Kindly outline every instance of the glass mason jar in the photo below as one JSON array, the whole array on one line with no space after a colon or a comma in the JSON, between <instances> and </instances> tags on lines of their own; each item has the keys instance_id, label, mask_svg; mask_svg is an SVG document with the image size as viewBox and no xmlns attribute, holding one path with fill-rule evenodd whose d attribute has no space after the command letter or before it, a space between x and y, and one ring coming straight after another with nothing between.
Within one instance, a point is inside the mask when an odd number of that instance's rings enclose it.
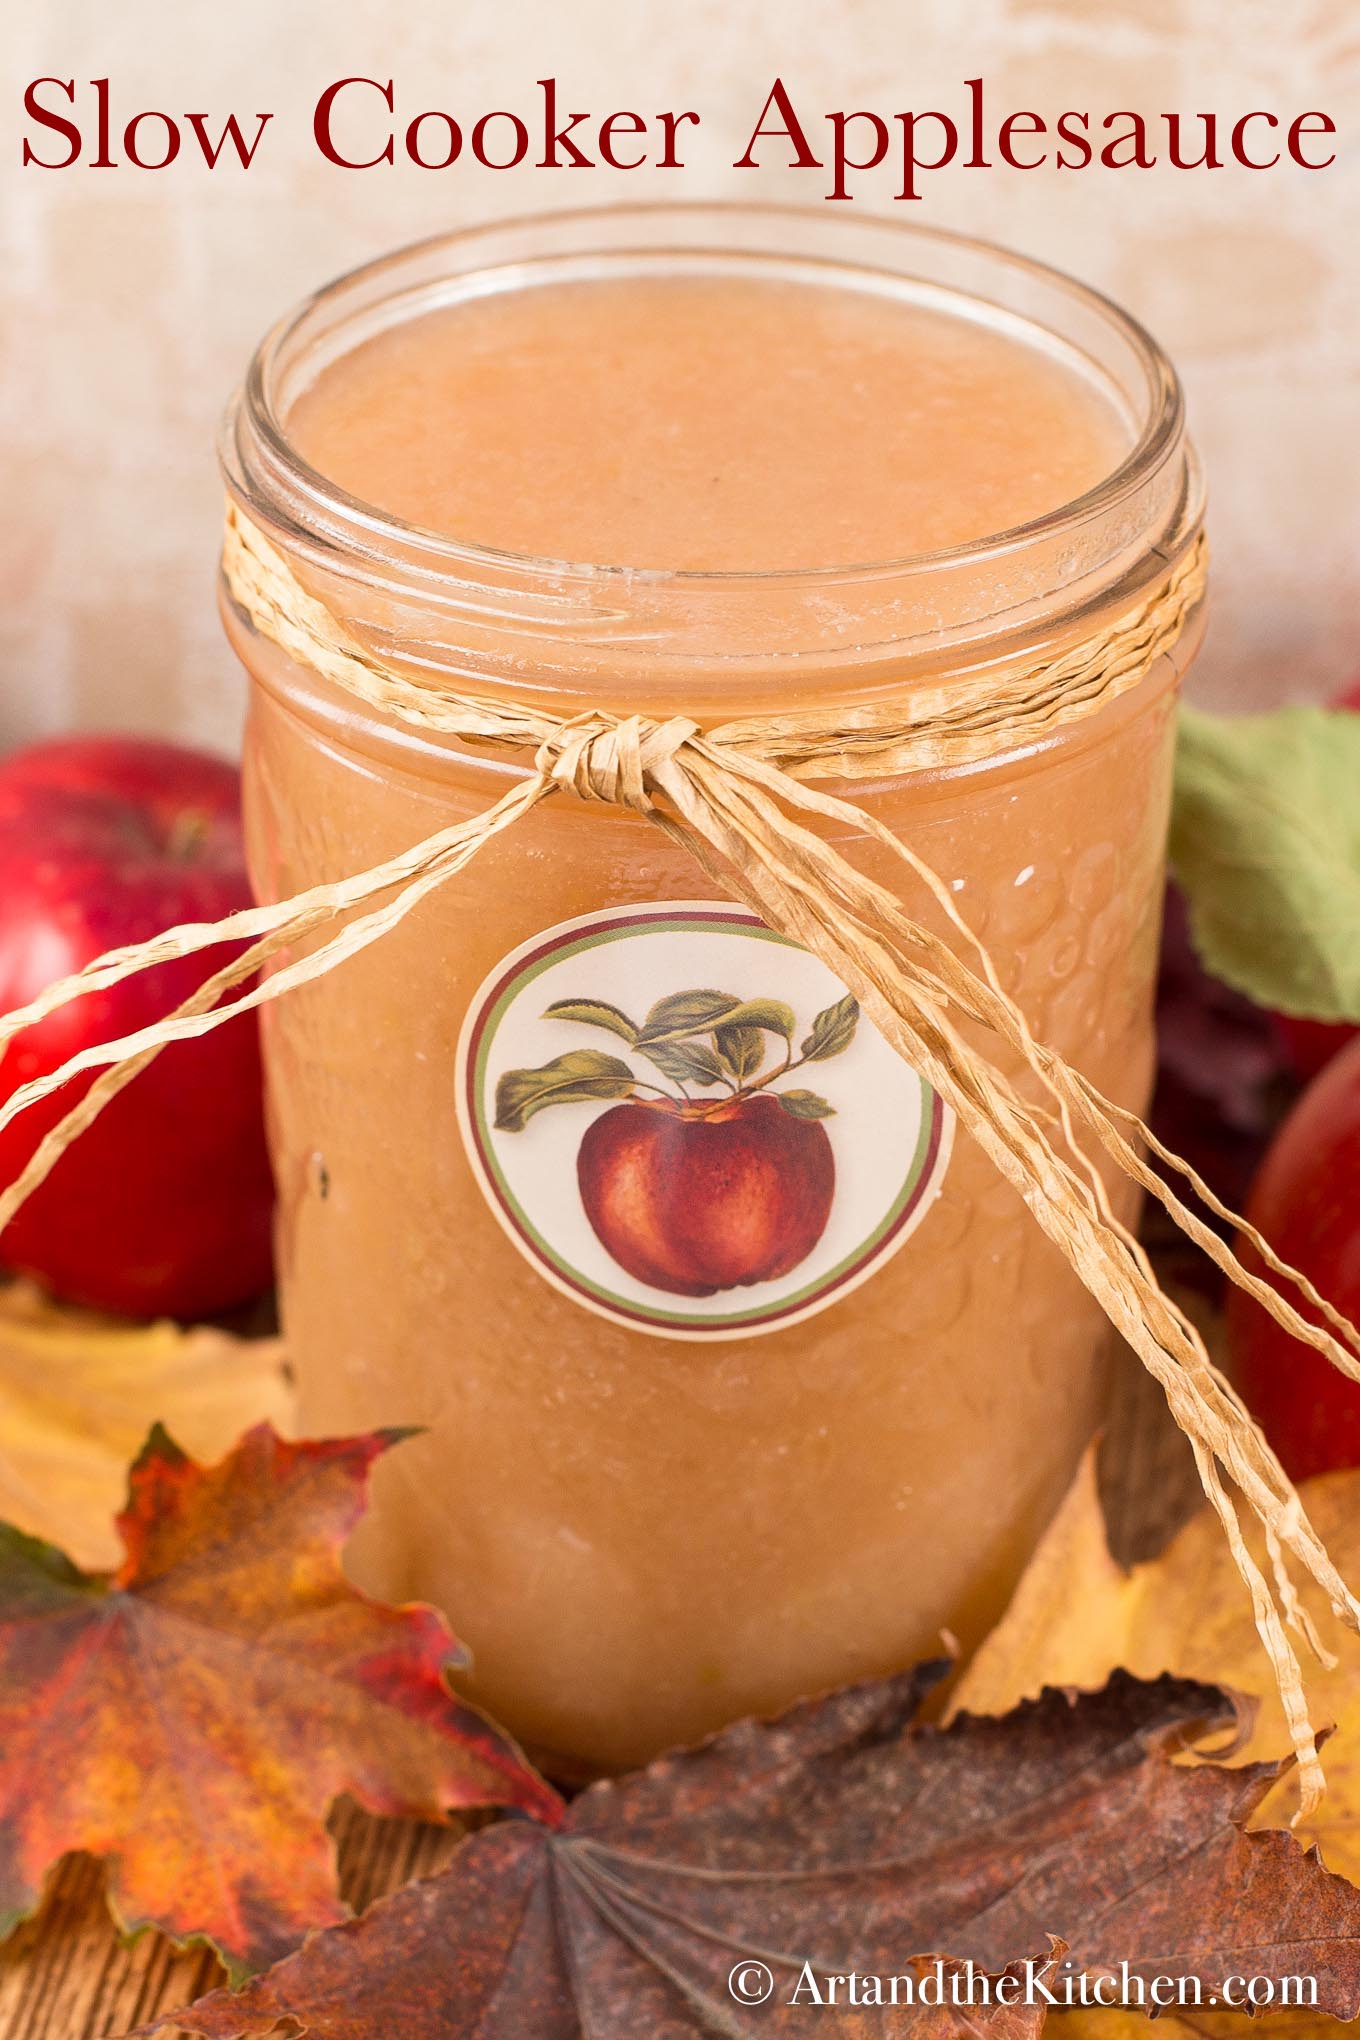
<instances>
[{"instance_id":1,"label":"glass mason jar","mask_svg":"<svg viewBox=\"0 0 1360 2040\"><path fill-rule=\"evenodd\" d=\"M644 816L552 796L378 942L264 1012L285 1327L308 1433L423 1426L383 1462L351 1566L373 1592L439 1604L474 1654L468 1689L563 1775L630 1764L735 1717L935 1652L945 1629L967 1649L993 1623L1100 1418L1107 1333L1100 1312L993 1167L810 957L769 938ZM414 678L570 717L598 707L715 723L784 706L853 706L1063 651L1153 594L1197 537L1201 501L1175 374L1152 341L1114 306L1056 273L981 244L904 226L771 209L677 206L549 217L455 234L391 256L328 287L266 337L224 427L227 489L350 633ZM680 275L772 277L889 294L1029 337L1104 392L1128 428L1125 457L1080 497L999 537L865 566L704 573L565 564L456 541L408 525L327 482L290 439L290 411L321 369L376 333L477 294L522 292L560 280ZM832 786L907 839L944 880L1036 1032L1126 1108L1146 1105L1177 681L1197 635L1193 620L1174 650L1110 707L979 765ZM226 627L252 681L245 764L251 867L265 901L367 868L491 804L532 761L385 720L287 659L226 599ZM899 889L901 866L844 832L845 853ZM910 909L939 928L935 905L909 893Z\"/></svg>"}]
</instances>

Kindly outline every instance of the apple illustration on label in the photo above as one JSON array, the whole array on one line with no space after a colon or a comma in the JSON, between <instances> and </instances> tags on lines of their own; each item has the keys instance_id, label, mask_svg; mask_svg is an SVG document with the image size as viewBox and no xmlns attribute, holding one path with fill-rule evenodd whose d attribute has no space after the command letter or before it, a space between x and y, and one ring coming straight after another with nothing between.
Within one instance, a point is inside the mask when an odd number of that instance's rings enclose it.
<instances>
[{"instance_id":1,"label":"apple illustration on label","mask_svg":"<svg viewBox=\"0 0 1360 2040\"><path fill-rule=\"evenodd\" d=\"M733 901L623 901L534 931L498 960L468 998L455 1052L454 1101L458 1130L474 1180L505 1237L559 1296L621 1327L666 1341L714 1341L778 1333L827 1309L883 1269L934 1205L949 1165L955 1121L932 1084L897 1052L826 963ZM545 1339L557 1336L559 1306L543 1298Z\"/></svg>"},{"instance_id":2,"label":"apple illustration on label","mask_svg":"<svg viewBox=\"0 0 1360 2040\"><path fill-rule=\"evenodd\" d=\"M729 1098L714 1107L649 1099L616 1106L593 1122L582 1141L577 1171L582 1201L596 1235L617 1262L641 1281L675 1294L699 1296L784 1276L805 1259L825 1231L835 1189L835 1163L826 1130L817 1121L792 1116L779 1099L766 1095Z\"/></svg>"},{"instance_id":3,"label":"apple illustration on label","mask_svg":"<svg viewBox=\"0 0 1360 2040\"><path fill-rule=\"evenodd\" d=\"M621 1039L661 1082L616 1055L592 1049L570 1050L537 1068L510 1070L496 1085L497 1131L516 1133L547 1106L615 1100L585 1128L576 1159L581 1204L594 1234L614 1262L637 1280L668 1294L697 1297L778 1279L803 1263L825 1232L836 1190L835 1160L825 1124L835 1109L816 1092L785 1083L796 1071L844 1052L854 1038L860 1009L849 994L817 1014L795 1053L796 1016L786 1002L703 989L674 993L656 1002L639 1025L615 1005L589 998L555 1000L543 1017L606 1031Z\"/></svg>"}]
</instances>

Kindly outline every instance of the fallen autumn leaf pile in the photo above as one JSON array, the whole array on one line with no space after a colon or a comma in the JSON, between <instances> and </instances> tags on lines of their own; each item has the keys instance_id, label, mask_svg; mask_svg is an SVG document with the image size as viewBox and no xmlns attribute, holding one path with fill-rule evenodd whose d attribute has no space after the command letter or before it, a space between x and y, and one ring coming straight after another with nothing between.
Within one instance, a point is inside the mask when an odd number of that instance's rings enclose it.
<instances>
[{"instance_id":1,"label":"fallen autumn leaf pile","mask_svg":"<svg viewBox=\"0 0 1360 2040\"><path fill-rule=\"evenodd\" d=\"M844 1689L586 1790L566 1809L510 1741L447 1685L463 1658L446 1625L427 1608L384 1609L349 1586L340 1561L376 1459L398 1435L290 1444L261 1422L215 1465L199 1466L159 1431L137 1459L114 1543L97 1526L117 1444L93 1432L83 1481L54 1498L81 1562L39 1540L16 1457L0 1465L23 1526L0 1530L0 1923L32 1915L55 1863L76 1849L102 1860L116 1920L215 1946L238 1984L142 2030L224 2039L276 2033L349 2040L677 2040L686 2035L985 2036L1024 2040L1048 2024L1072 2040L1129 2040L1149 2027L1137 2011L1047 2012L1044 2004L848 2004L838 1975L923 1978L938 1960L996 1976L1096 1979L1131 1974L1197 1978L1207 2004L1227 1976L1317 1976L1317 2010L1270 2020L1285 2040L1316 2040L1333 2019L1360 2016L1360 1858L1360 1644L1320 1685L1339 1725L1328 1755L1332 1789L1306 1846L1289 1830L1291 1782L1273 1697L1257 1713L1228 1693L1273 1692L1215 1523L1195 1521L1161 1561L1125 1576L1107 1554L1092 1469L1085 1469L1003 1622L961 1679L943 1726L917 1717L944 1666ZM346 1919L325 1817L341 1793L374 1813L445 1822L472 1805L504 1810L461 1843L447 1868ZM277 1352L263 1342L229 1394L224 1333L193 1348L157 1331L158 1386L208 1450L223 1448L222 1423L285 1412ZM76 1367L111 1366L109 1408L136 1357L98 1324L60 1323L21 1299L0 1335L0 1391L22 1406L24 1338L66 1339ZM1307 1503L1342 1564L1360 1571L1360 1474L1315 1482ZM44 1408L36 1369L24 1445L33 1473L59 1452L64 1410ZM1160 2028L1169 2040L1241 2031L1241 2015L1201 2013ZM770 2001L739 2003L727 1979L747 1959L769 1967Z\"/></svg>"},{"instance_id":2,"label":"fallen autumn leaf pile","mask_svg":"<svg viewBox=\"0 0 1360 2040\"><path fill-rule=\"evenodd\" d=\"M993 1974L1065 1940L1080 1971L1196 1975L1211 1992L1233 1973L1318 1975L1320 2002L1341 2018L1360 2012L1360 1894L1279 1832L1248 1836L1241 1825L1277 1775L1274 1764L1238 1770L1168 1761L1189 1735L1230 1722L1233 1710L1216 1691L1172 1678L1143 1683L1118 1674L1101 1693L1074 1699L1050 1691L1000 1721L962 1717L945 1730L911 1726L928 1674L916 1673L801 1704L772 1724L745 1723L629 1779L588 1789L559 1831L508 1821L468 1838L447 1870L376 1905L360 1923L311 1938L300 1953L238 1995L219 1993L171 2021L214 2040L269 2034L283 2018L327 2040L441 2040L457 2034L487 2040L693 2034L812 2034L827 2030L820 1997L787 2003L805 1962L817 1976L901 1972L918 1952L943 1952ZM744 2013L726 1982L744 1957L764 1962L784 1989ZM883 2012L870 2008L836 2031L883 2032ZM889 2031L930 2031L909 2015Z\"/></svg>"}]
</instances>

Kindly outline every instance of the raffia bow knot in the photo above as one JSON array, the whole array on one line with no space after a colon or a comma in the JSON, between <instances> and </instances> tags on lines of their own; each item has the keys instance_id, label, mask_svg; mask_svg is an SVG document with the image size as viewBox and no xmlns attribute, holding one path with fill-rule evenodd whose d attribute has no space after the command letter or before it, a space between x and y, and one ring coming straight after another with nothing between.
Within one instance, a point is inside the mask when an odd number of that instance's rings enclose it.
<instances>
[{"instance_id":1,"label":"raffia bow knot","mask_svg":"<svg viewBox=\"0 0 1360 2040\"><path fill-rule=\"evenodd\" d=\"M622 718L594 710L563 724L540 744L534 760L535 771L555 786L585 800L626 807L645 815L654 808L650 790L659 772L699 731L699 725L681 716L660 723L636 715Z\"/></svg>"},{"instance_id":2,"label":"raffia bow knot","mask_svg":"<svg viewBox=\"0 0 1360 2040\"><path fill-rule=\"evenodd\" d=\"M924 1077L995 1164L1164 1390L1249 1593L1299 1757L1304 1811L1317 1805L1323 1781L1291 1631L1325 1657L1290 1573L1295 1565L1323 1588L1340 1620L1360 1631L1360 1606L1332 1563L1289 1480L1183 1312L1159 1287L1140 1244L1114 1219L1097 1163L1102 1159L1154 1196L1229 1279L1255 1297L1290 1333L1360 1380L1360 1334L1150 1133L1033 1035L937 873L872 813L829 790L835 781L956 766L1012 750L1103 709L1141 681L1172 645L1204 592L1203 540L1181 556L1149 597L1083 642L1022 668L960 677L886 701L753 717L706 730L684 716L658 721L599 710L563 722L540 710L415 679L359 642L300 581L278 549L232 504L222 558L225 585L243 618L289 657L373 709L423 730L517 753L523 772L491 807L370 869L206 926L185 926L101 958L0 1021L0 1046L59 1006L170 959L236 944L231 956L175 1014L126 1038L81 1051L57 1071L19 1087L0 1110L0 1128L83 1072L98 1076L0 1199L0 1230L104 1105L168 1042L195 1037L325 974L388 932L491 842L545 800L565 795L634 811L684 848L715 885L754 910L769 927L814 952L853 993L890 1045ZM1268 1267L1296 1288L1322 1321L1315 1324L1247 1268L1146 1161L1148 1148L1252 1242ZM870 841L909 888L920 889L950 940L909 909L902 894L866 876L840 845ZM1245 1537L1240 1511L1263 1527L1267 1565L1259 1564Z\"/></svg>"}]
</instances>

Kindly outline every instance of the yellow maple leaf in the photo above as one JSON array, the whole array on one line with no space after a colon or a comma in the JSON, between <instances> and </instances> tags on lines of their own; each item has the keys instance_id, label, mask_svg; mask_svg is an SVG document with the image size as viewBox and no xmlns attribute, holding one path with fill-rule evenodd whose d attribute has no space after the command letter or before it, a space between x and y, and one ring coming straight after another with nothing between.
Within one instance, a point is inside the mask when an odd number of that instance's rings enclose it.
<instances>
[{"instance_id":1,"label":"yellow maple leaf","mask_svg":"<svg viewBox=\"0 0 1360 2040\"><path fill-rule=\"evenodd\" d=\"M285 1434L291 1429L293 1400L278 1339L242 1339L207 1326L185 1330L171 1323L130 1324L52 1305L23 1283L0 1286L0 1518L61 1546L80 1566L95 1570L118 1563L122 1550L112 1520L126 1498L127 1470L154 1423L162 1422L182 1448L201 1460L221 1457L247 1428L265 1418Z\"/></svg>"},{"instance_id":2,"label":"yellow maple leaf","mask_svg":"<svg viewBox=\"0 0 1360 2040\"><path fill-rule=\"evenodd\" d=\"M1217 1519L1206 1508L1176 1537L1162 1556L1127 1573L1109 1556L1092 1458L1088 1458L1000 1624L982 1645L951 1698L950 1713L1002 1714L1046 1685L1098 1689L1117 1666L1147 1678L1165 1672L1231 1688L1258 1700L1251 1735L1232 1761L1278 1757L1290 1742L1272 1676ZM1305 1666L1313 1719L1336 1725L1325 1751L1327 1790L1322 1806L1297 1829L1301 1839L1317 1843L1329 1868L1360 1884L1360 1637L1342 1631L1334 1667ZM1360 1581L1360 1474L1359 1470L1328 1474L1305 1484L1301 1492L1308 1515L1347 1580ZM1297 1783L1288 1773L1265 1799L1253 1825L1286 1826L1297 1812ZM1300 1596L1330 1644L1338 1635L1325 1596L1313 1588ZM1269 1563L1257 1542L1257 1562Z\"/></svg>"},{"instance_id":3,"label":"yellow maple leaf","mask_svg":"<svg viewBox=\"0 0 1360 2040\"><path fill-rule=\"evenodd\" d=\"M1148 2015L1134 2010L1093 2008L1051 2013L1043 2029L1046 2040L1337 2040L1343 2023L1313 2012L1295 2010L1254 2015L1245 2010L1221 2011L1194 2009L1160 2013L1154 2024Z\"/></svg>"}]
</instances>

